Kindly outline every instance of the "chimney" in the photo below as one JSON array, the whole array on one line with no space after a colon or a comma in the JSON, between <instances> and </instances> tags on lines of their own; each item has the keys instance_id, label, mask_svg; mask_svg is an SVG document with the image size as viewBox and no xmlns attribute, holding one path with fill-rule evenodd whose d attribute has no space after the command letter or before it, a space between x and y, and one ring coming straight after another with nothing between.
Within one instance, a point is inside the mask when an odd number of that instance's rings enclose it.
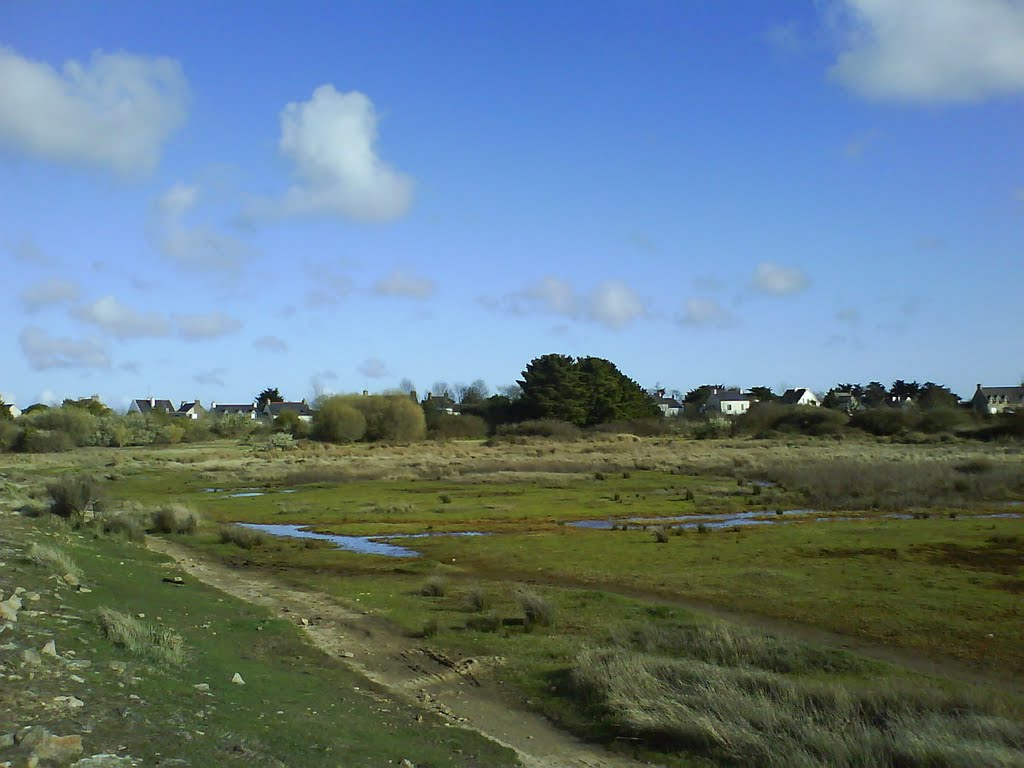
<instances>
[{"instance_id":1,"label":"chimney","mask_svg":"<svg viewBox=\"0 0 1024 768\"><path fill-rule=\"evenodd\" d=\"M151 408L155 407L155 398L151 397L150 400L150 406Z\"/></svg>"},{"instance_id":2,"label":"chimney","mask_svg":"<svg viewBox=\"0 0 1024 768\"><path fill-rule=\"evenodd\" d=\"M211 401L211 409L215 409L217 406L217 405L216 401Z\"/></svg>"},{"instance_id":3,"label":"chimney","mask_svg":"<svg viewBox=\"0 0 1024 768\"><path fill-rule=\"evenodd\" d=\"M368 390L363 389L362 394L364 397L369 395Z\"/></svg>"}]
</instances>

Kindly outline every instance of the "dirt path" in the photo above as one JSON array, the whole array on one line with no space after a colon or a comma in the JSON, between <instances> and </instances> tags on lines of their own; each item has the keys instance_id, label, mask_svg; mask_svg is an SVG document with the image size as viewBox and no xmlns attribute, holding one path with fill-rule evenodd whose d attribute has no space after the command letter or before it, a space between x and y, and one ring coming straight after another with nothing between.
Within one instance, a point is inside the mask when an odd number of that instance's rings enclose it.
<instances>
[{"instance_id":1,"label":"dirt path","mask_svg":"<svg viewBox=\"0 0 1024 768\"><path fill-rule=\"evenodd\" d=\"M501 660L482 658L452 659L417 644L416 640L397 634L376 617L347 608L330 596L281 584L265 573L249 573L197 556L194 551L159 538L147 538L149 548L170 556L189 576L250 603L261 605L301 626L319 649L346 662L365 676L395 694L515 750L526 768L636 768L644 764L581 741L555 727L541 715L516 708L489 675Z\"/></svg>"}]
</instances>

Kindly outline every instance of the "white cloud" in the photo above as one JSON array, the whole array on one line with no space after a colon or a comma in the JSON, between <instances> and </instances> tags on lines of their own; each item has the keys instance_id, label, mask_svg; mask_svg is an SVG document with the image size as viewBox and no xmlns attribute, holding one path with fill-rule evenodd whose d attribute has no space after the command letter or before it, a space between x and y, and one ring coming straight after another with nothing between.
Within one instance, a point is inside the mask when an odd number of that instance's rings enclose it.
<instances>
[{"instance_id":1,"label":"white cloud","mask_svg":"<svg viewBox=\"0 0 1024 768\"><path fill-rule=\"evenodd\" d=\"M282 353L288 351L288 346L286 342L278 337L274 336L264 336L255 340L252 345L257 348L264 349L271 352Z\"/></svg>"},{"instance_id":2,"label":"white cloud","mask_svg":"<svg viewBox=\"0 0 1024 768\"><path fill-rule=\"evenodd\" d=\"M379 295L408 297L424 299L430 297L436 291L436 286L433 280L425 277L420 277L400 269L396 269L387 276L377 281L373 287L373 292Z\"/></svg>"},{"instance_id":3,"label":"white cloud","mask_svg":"<svg viewBox=\"0 0 1024 768\"><path fill-rule=\"evenodd\" d=\"M187 185L179 182L175 184L157 200L155 207L154 234L163 255L183 268L197 268L207 270L238 270L250 253L250 248L240 240L225 234L206 224L188 225L184 219L195 210L200 199L201 191L199 185Z\"/></svg>"},{"instance_id":4,"label":"white cloud","mask_svg":"<svg viewBox=\"0 0 1024 768\"><path fill-rule=\"evenodd\" d=\"M189 89L179 64L172 59L94 52L87 64L69 59L59 72L46 63L24 58L8 47L0 46L0 139L31 154L59 161L70 161L108 168L125 175L151 171L158 163L164 142L184 122Z\"/></svg>"},{"instance_id":5,"label":"white cloud","mask_svg":"<svg viewBox=\"0 0 1024 768\"><path fill-rule=\"evenodd\" d=\"M788 267L769 262L761 262L757 266L753 280L753 288L762 293L778 296L788 295L797 293L807 288L809 284L809 279L801 269L796 267Z\"/></svg>"},{"instance_id":6,"label":"white cloud","mask_svg":"<svg viewBox=\"0 0 1024 768\"><path fill-rule=\"evenodd\" d=\"M310 101L289 103L280 114L281 134L278 149L294 163L297 182L288 190L276 213L286 215L327 214L368 221L384 221L402 216L411 205L413 184L411 178L392 169L379 158L375 145L377 138L377 115L372 101L359 91L339 92L330 83L316 88Z\"/></svg>"},{"instance_id":7,"label":"white cloud","mask_svg":"<svg viewBox=\"0 0 1024 768\"><path fill-rule=\"evenodd\" d=\"M79 295L79 289L76 283L71 281L57 278L50 278L35 283L24 290L21 299L26 310L31 312L48 305L57 304L76 300Z\"/></svg>"},{"instance_id":8,"label":"white cloud","mask_svg":"<svg viewBox=\"0 0 1024 768\"><path fill-rule=\"evenodd\" d=\"M310 384L316 397L327 394L332 391L326 387L326 382L338 379L337 374L332 370L326 369L324 370L315 372L310 378Z\"/></svg>"},{"instance_id":9,"label":"white cloud","mask_svg":"<svg viewBox=\"0 0 1024 768\"><path fill-rule=\"evenodd\" d=\"M310 306L316 306L335 305L352 292L353 285L351 279L344 274L333 272L328 268L324 267L310 269L310 277L316 287L307 296L306 303Z\"/></svg>"},{"instance_id":10,"label":"white cloud","mask_svg":"<svg viewBox=\"0 0 1024 768\"><path fill-rule=\"evenodd\" d=\"M685 300L682 313L677 316L677 322L683 325L724 328L734 325L736 321L732 314L722 306L718 299L694 297Z\"/></svg>"},{"instance_id":11,"label":"white cloud","mask_svg":"<svg viewBox=\"0 0 1024 768\"><path fill-rule=\"evenodd\" d=\"M186 314L174 315L174 320L178 328L178 335L187 341L196 341L216 338L238 330L242 325L238 320L218 311L201 314Z\"/></svg>"},{"instance_id":12,"label":"white cloud","mask_svg":"<svg viewBox=\"0 0 1024 768\"><path fill-rule=\"evenodd\" d=\"M387 364L379 358L371 357L363 361L357 368L358 372L369 378L374 378L376 379L388 377L390 374Z\"/></svg>"},{"instance_id":13,"label":"white cloud","mask_svg":"<svg viewBox=\"0 0 1024 768\"><path fill-rule=\"evenodd\" d=\"M1017 0L842 0L847 13L845 19L846 46L831 69L831 75L849 89L870 99L917 102L972 102L999 94L1024 91L1024 4Z\"/></svg>"},{"instance_id":14,"label":"white cloud","mask_svg":"<svg viewBox=\"0 0 1024 768\"><path fill-rule=\"evenodd\" d=\"M42 370L54 368L110 368L110 358L104 343L96 338L80 339L72 339L52 336L46 331L35 326L29 326L19 334L19 343L31 367L36 370Z\"/></svg>"},{"instance_id":15,"label":"white cloud","mask_svg":"<svg viewBox=\"0 0 1024 768\"><path fill-rule=\"evenodd\" d=\"M106 333L119 339L154 337L166 336L169 332L169 325L165 317L155 312L139 312L121 304L114 296L106 296L91 304L73 309L71 314L79 320L96 326Z\"/></svg>"},{"instance_id":16,"label":"white cloud","mask_svg":"<svg viewBox=\"0 0 1024 768\"><path fill-rule=\"evenodd\" d=\"M591 292L577 292L569 281L552 276L547 276L517 293L508 295L501 302L484 297L480 303L489 308L503 307L512 314L525 314L532 311L541 311L602 324L613 329L619 329L649 313L644 301L629 285L619 280L604 281Z\"/></svg>"},{"instance_id":17,"label":"white cloud","mask_svg":"<svg viewBox=\"0 0 1024 768\"><path fill-rule=\"evenodd\" d=\"M585 302L586 313L589 318L615 329L624 327L637 318L646 315L647 311L643 301L631 288L622 281L610 280L598 286Z\"/></svg>"}]
</instances>

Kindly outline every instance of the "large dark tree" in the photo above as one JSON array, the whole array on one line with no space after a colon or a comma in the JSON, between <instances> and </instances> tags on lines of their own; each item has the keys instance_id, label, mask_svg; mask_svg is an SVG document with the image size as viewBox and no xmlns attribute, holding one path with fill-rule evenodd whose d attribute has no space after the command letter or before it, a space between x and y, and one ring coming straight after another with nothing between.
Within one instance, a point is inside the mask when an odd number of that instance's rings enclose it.
<instances>
[{"instance_id":1,"label":"large dark tree","mask_svg":"<svg viewBox=\"0 0 1024 768\"><path fill-rule=\"evenodd\" d=\"M869 407L877 407L881 406L886 402L887 396L887 391L884 385L876 381L871 381L864 387L862 398L865 405Z\"/></svg>"},{"instance_id":2,"label":"large dark tree","mask_svg":"<svg viewBox=\"0 0 1024 768\"><path fill-rule=\"evenodd\" d=\"M527 367L519 384L523 393L520 405L522 415L528 418L552 418L582 426L638 418L655 418L660 413L652 398L638 383L624 375L612 362L601 358L587 357L577 360L565 355L551 354L533 360Z\"/></svg>"},{"instance_id":3,"label":"large dark tree","mask_svg":"<svg viewBox=\"0 0 1024 768\"><path fill-rule=\"evenodd\" d=\"M779 399L774 393L770 387L760 386L755 386L749 390L752 397L759 402L766 403L774 402Z\"/></svg>"},{"instance_id":4,"label":"large dark tree","mask_svg":"<svg viewBox=\"0 0 1024 768\"><path fill-rule=\"evenodd\" d=\"M257 398L257 411L262 412L268 403L285 402L279 391L276 387L269 387L260 392Z\"/></svg>"},{"instance_id":5,"label":"large dark tree","mask_svg":"<svg viewBox=\"0 0 1024 768\"><path fill-rule=\"evenodd\" d=\"M889 392L891 396L900 400L907 398L916 399L921 389L920 385L916 381L908 382L901 380L895 380L891 386Z\"/></svg>"},{"instance_id":6,"label":"large dark tree","mask_svg":"<svg viewBox=\"0 0 1024 768\"><path fill-rule=\"evenodd\" d=\"M929 381L921 385L918 392L917 402L920 407L928 409L935 408L952 408L957 406L960 398L956 395L948 388Z\"/></svg>"}]
</instances>

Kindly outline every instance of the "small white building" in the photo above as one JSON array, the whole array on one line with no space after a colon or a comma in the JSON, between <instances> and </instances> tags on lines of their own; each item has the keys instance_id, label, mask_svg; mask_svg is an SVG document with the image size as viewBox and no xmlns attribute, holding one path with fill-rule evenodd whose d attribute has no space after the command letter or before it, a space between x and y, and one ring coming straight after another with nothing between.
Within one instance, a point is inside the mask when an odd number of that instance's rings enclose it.
<instances>
[{"instance_id":1,"label":"small white building","mask_svg":"<svg viewBox=\"0 0 1024 768\"><path fill-rule=\"evenodd\" d=\"M683 411L683 406L679 401L674 398L661 395L655 395L654 399L663 416L667 418L677 417Z\"/></svg>"},{"instance_id":2,"label":"small white building","mask_svg":"<svg viewBox=\"0 0 1024 768\"><path fill-rule=\"evenodd\" d=\"M707 414L734 416L746 413L749 409L753 401L750 397L735 389L722 389L714 388L703 407L702 411Z\"/></svg>"},{"instance_id":3,"label":"small white building","mask_svg":"<svg viewBox=\"0 0 1024 768\"><path fill-rule=\"evenodd\" d=\"M17 406L12 403L0 403L0 411L6 411L9 415L11 419L16 419L23 413Z\"/></svg>"},{"instance_id":4,"label":"small white building","mask_svg":"<svg viewBox=\"0 0 1024 768\"><path fill-rule=\"evenodd\" d=\"M786 405L792 405L818 407L822 405L816 395L808 388L797 388L793 389L789 389L782 395L781 402Z\"/></svg>"},{"instance_id":5,"label":"small white building","mask_svg":"<svg viewBox=\"0 0 1024 768\"><path fill-rule=\"evenodd\" d=\"M177 418L186 418L192 420L197 420L205 411L198 399L193 401L183 401L178 409L174 414Z\"/></svg>"}]
</instances>

